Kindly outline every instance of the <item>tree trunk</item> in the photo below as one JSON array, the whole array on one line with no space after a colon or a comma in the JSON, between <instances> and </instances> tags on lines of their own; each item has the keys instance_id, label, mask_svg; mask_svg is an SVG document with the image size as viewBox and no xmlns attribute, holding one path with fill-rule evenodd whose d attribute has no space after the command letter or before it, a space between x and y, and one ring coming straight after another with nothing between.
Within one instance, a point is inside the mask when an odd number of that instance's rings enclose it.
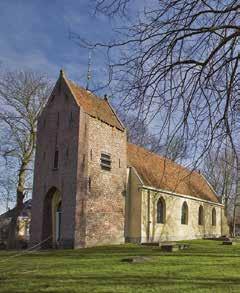
<instances>
[{"instance_id":1,"label":"tree trunk","mask_svg":"<svg viewBox=\"0 0 240 293\"><path fill-rule=\"evenodd\" d=\"M236 206L234 203L233 217L232 225L232 229L231 233L234 238L235 236L235 230L236 216Z\"/></svg>"},{"instance_id":2,"label":"tree trunk","mask_svg":"<svg viewBox=\"0 0 240 293\"><path fill-rule=\"evenodd\" d=\"M22 163L19 173L18 179L17 194L16 206L15 206L13 215L10 222L9 227L8 237L7 246L8 249L14 249L16 248L17 240L16 238L17 234L17 230L18 218L23 208L23 203L25 194L24 193L25 178L26 168L27 163Z\"/></svg>"},{"instance_id":3,"label":"tree trunk","mask_svg":"<svg viewBox=\"0 0 240 293\"><path fill-rule=\"evenodd\" d=\"M239 201L238 196L239 198L240 180L240 170L238 162L237 164L237 175L236 188L236 192L234 201L233 218L233 219L232 236L235 237L236 235L236 213L239 212Z\"/></svg>"},{"instance_id":4,"label":"tree trunk","mask_svg":"<svg viewBox=\"0 0 240 293\"><path fill-rule=\"evenodd\" d=\"M18 218L23 208L23 202L24 196L23 192L17 192L17 203L14 209L14 212L9 225L9 231L7 244L7 248L10 249L15 249L16 247L16 245L17 225Z\"/></svg>"}]
</instances>

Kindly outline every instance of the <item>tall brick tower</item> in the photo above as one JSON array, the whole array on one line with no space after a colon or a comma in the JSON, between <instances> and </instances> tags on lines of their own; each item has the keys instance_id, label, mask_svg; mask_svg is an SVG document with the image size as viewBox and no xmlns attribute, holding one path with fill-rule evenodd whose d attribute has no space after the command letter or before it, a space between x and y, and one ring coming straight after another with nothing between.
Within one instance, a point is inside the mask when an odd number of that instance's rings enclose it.
<instances>
[{"instance_id":1,"label":"tall brick tower","mask_svg":"<svg viewBox=\"0 0 240 293\"><path fill-rule=\"evenodd\" d=\"M48 101L38 120L38 124L32 207L31 236L31 245L41 243L42 247L66 247L73 248L114 243L122 243L124 239L125 199L127 160L126 133L125 129L107 100L99 98L90 92L76 85L67 79L64 73L60 70L60 76Z\"/></svg>"}]
</instances>

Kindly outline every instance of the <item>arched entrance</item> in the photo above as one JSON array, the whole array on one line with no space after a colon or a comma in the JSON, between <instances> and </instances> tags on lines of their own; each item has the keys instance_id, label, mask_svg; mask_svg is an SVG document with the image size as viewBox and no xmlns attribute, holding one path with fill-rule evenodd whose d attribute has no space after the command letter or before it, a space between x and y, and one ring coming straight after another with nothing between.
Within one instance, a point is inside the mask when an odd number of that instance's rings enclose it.
<instances>
[{"instance_id":1,"label":"arched entrance","mask_svg":"<svg viewBox=\"0 0 240 293\"><path fill-rule=\"evenodd\" d=\"M61 217L62 211L61 196L60 192L57 188L53 187L47 192L47 193L44 200L43 221L42 234L43 248L54 248L59 247L59 246L61 239Z\"/></svg>"}]
</instances>

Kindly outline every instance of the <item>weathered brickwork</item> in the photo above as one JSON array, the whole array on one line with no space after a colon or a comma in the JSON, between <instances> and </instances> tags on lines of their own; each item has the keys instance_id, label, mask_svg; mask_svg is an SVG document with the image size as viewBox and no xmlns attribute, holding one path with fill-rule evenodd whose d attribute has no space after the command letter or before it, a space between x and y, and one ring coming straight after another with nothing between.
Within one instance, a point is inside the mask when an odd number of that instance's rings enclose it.
<instances>
[{"instance_id":1,"label":"weathered brickwork","mask_svg":"<svg viewBox=\"0 0 240 293\"><path fill-rule=\"evenodd\" d=\"M79 161L78 176L79 187L77 197L76 216L75 247L89 246L110 243L120 243L124 241L124 215L125 201L126 179L126 148L121 147L126 144L126 133L83 113L82 117L85 117L83 125L84 125L82 132L80 130L79 149L84 150ZM111 171L101 170L100 160L102 152L110 154L111 158Z\"/></svg>"},{"instance_id":2,"label":"weathered brickwork","mask_svg":"<svg viewBox=\"0 0 240 293\"><path fill-rule=\"evenodd\" d=\"M60 77L50 98L48 104L45 108L38 121L37 144L34 174L34 183L32 207L31 236L31 243L35 244L45 240L44 238L43 227L47 225L51 226L51 223L43 221L44 215L44 201L48 193L53 187L59 191L62 199L62 216L61 235L62 233L61 245L72 247L74 242L75 211L76 193L76 179L78 144L79 122L79 115L80 109L72 97L71 94L62 77ZM57 170L53 170L54 159L54 155L57 148L59 155L59 166Z\"/></svg>"},{"instance_id":3,"label":"weathered brickwork","mask_svg":"<svg viewBox=\"0 0 240 293\"><path fill-rule=\"evenodd\" d=\"M87 114L82 107L78 106L65 78L61 75L50 98L48 103L39 119L38 124L37 146L35 164L33 200L32 211L33 211L31 229L31 241L33 245L52 237L47 242L47 246L56 245L54 226L57 222L54 218L56 212L51 205L54 201L54 193L59 192L62 203L61 224L61 237L57 246L68 247L82 247L108 243L119 243L124 241L124 216L126 181L126 132L118 129ZM102 170L100 164L101 152L108 152L111 157L111 171ZM58 150L58 158L59 164L57 171L53 169L55 150Z\"/></svg>"},{"instance_id":4,"label":"weathered brickwork","mask_svg":"<svg viewBox=\"0 0 240 293\"><path fill-rule=\"evenodd\" d=\"M127 160L126 155L126 133L99 121L93 118L89 117L89 126L88 130L89 140L88 163L88 175L91 180L91 187L89 193L89 197L87 201L87 229L86 240L87 244L92 245L104 243L120 243L124 241L124 215L125 201ZM111 169L110 171L102 169L100 163L101 153L106 153L111 155Z\"/></svg>"}]
</instances>

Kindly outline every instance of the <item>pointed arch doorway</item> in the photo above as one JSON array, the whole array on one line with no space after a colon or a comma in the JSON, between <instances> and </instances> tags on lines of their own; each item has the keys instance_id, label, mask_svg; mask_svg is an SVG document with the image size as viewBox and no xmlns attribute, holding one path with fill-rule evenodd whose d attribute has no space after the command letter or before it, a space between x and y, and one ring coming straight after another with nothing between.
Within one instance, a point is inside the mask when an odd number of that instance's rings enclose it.
<instances>
[{"instance_id":1,"label":"pointed arch doorway","mask_svg":"<svg viewBox=\"0 0 240 293\"><path fill-rule=\"evenodd\" d=\"M51 187L53 188L50 188L46 195L44 200L43 215L42 237L42 241L44 241L43 245L41 246L44 248L56 248L60 246L61 239L62 211L62 200L60 191L55 187Z\"/></svg>"}]
</instances>

